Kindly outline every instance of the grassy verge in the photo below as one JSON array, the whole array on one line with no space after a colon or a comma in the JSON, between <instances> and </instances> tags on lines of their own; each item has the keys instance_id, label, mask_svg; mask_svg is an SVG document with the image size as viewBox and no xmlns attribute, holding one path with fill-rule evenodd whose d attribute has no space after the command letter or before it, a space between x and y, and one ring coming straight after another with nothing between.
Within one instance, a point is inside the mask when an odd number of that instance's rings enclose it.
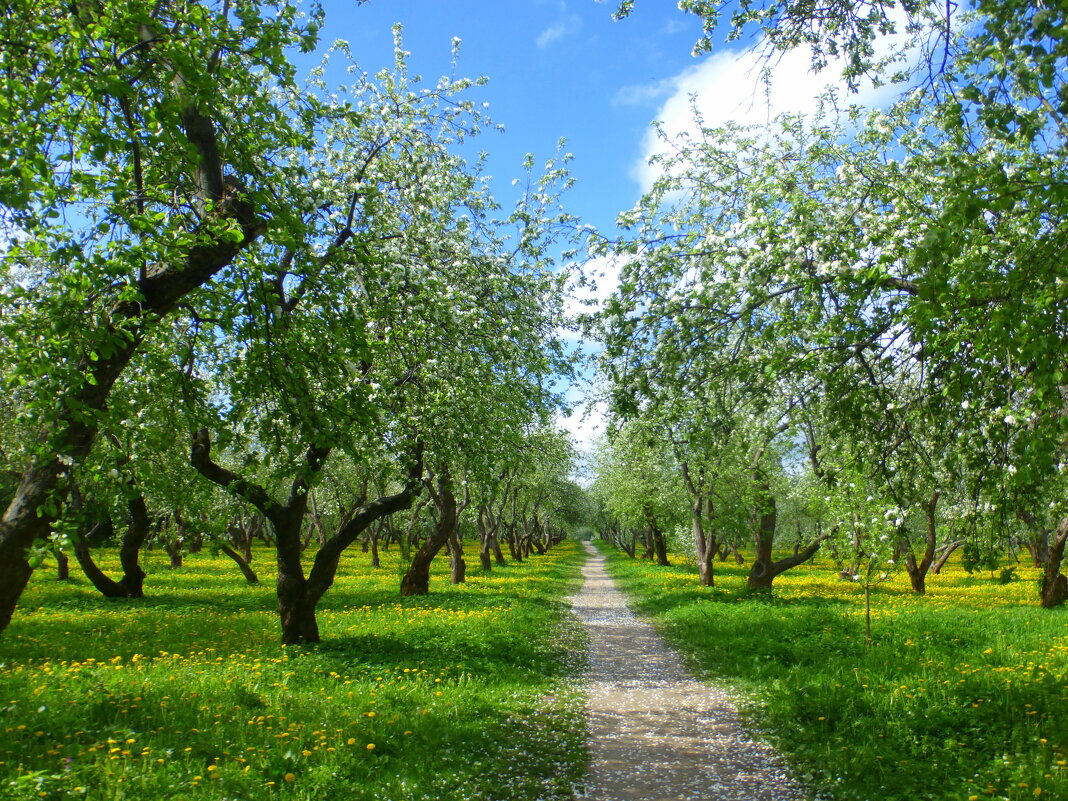
<instances>
[{"instance_id":1,"label":"grassy verge","mask_svg":"<svg viewBox=\"0 0 1068 801\"><path fill-rule=\"evenodd\" d=\"M864 645L863 589L839 580L827 562L797 568L778 578L773 598L747 598L743 591L747 567L717 565L717 588L699 588L694 567L659 568L613 553L608 565L637 610L650 616L702 676L728 682L742 695L750 720L788 755L798 774L820 799L862 801L1068 798L1068 609L1048 611L1036 607L1035 571L1023 569L1024 579L1005 585L951 566L929 579L927 597L913 596L903 578L873 591L873 647Z\"/></svg>"},{"instance_id":2,"label":"grassy verge","mask_svg":"<svg viewBox=\"0 0 1068 801\"><path fill-rule=\"evenodd\" d=\"M367 556L354 552L320 607L321 646L280 648L270 555L259 552L254 562L264 583L249 587L226 557L192 555L181 570L167 570L165 555L148 554L145 600L117 602L102 598L82 579L60 584L39 570L14 621L0 640L0 797L18 799L299 799L568 799L584 771L585 751L581 698L573 683L584 636L567 619L566 595L577 587L581 550L567 542L546 555L484 575L474 568L466 585L451 587L446 574L435 573L430 596L403 600L398 597L399 566L384 554L384 568L370 570Z\"/></svg>"}]
</instances>

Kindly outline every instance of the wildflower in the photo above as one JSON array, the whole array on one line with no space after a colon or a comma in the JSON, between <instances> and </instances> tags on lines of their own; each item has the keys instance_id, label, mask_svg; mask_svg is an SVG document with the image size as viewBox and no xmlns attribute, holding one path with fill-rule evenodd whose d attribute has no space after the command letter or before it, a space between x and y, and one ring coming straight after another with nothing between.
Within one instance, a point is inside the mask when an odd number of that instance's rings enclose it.
<instances>
[{"instance_id":1,"label":"wildflower","mask_svg":"<svg viewBox=\"0 0 1068 801\"><path fill-rule=\"evenodd\" d=\"M367 751L371 751L375 750L376 746L374 743L368 743L366 747Z\"/></svg>"},{"instance_id":2,"label":"wildflower","mask_svg":"<svg viewBox=\"0 0 1068 801\"><path fill-rule=\"evenodd\" d=\"M290 783L294 782L296 777L293 773L286 773L283 778L285 782Z\"/></svg>"}]
</instances>

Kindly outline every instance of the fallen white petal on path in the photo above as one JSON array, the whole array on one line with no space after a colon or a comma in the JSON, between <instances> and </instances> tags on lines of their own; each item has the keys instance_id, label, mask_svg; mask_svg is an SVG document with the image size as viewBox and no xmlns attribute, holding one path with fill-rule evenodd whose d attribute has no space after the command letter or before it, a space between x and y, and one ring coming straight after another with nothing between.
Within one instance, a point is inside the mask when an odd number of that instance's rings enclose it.
<instances>
[{"instance_id":1,"label":"fallen white petal on path","mask_svg":"<svg viewBox=\"0 0 1068 801\"><path fill-rule=\"evenodd\" d=\"M571 599L574 611L587 627L590 642L587 714L590 734L590 768L583 798L596 801L801 801L806 795L789 776L780 757L768 746L746 736L731 698L720 689L698 682L685 669L678 655L668 647L650 625L634 617L604 567L604 558L587 542L589 557L583 569L585 581L579 593Z\"/></svg>"}]
</instances>

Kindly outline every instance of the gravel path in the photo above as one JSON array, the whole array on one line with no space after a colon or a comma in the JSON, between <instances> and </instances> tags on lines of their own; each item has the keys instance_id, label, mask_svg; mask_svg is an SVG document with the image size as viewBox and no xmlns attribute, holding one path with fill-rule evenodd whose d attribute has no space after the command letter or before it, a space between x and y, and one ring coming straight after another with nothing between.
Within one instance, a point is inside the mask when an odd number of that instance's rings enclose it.
<instances>
[{"instance_id":1,"label":"gravel path","mask_svg":"<svg viewBox=\"0 0 1068 801\"><path fill-rule=\"evenodd\" d=\"M661 640L652 627L634 616L604 568L604 558L588 543L589 557L583 569L584 586L571 600L576 614L586 626L590 637L590 667L587 709L591 759L584 798L594 801L683 801L801 801L805 796L771 748L745 736L736 708L725 692L696 681L684 668L678 655Z\"/></svg>"}]
</instances>

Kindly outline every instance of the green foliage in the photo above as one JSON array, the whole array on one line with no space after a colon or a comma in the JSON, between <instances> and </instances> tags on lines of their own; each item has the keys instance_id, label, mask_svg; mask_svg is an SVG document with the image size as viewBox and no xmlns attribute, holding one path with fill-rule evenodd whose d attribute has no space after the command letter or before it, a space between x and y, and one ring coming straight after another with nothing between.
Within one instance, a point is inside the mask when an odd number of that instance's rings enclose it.
<instances>
[{"instance_id":1,"label":"green foliage","mask_svg":"<svg viewBox=\"0 0 1068 801\"><path fill-rule=\"evenodd\" d=\"M751 34L756 27L764 38L769 51L787 51L804 46L810 49L813 70L823 69L833 58L842 60L842 75L855 88L862 77L877 71L888 59L876 57L876 45L889 34L905 32L918 33L924 25L937 24L949 29L950 19L938 19L937 15L944 7L929 0L878 0L868 3L858 3L851 0L822 0L814 3L807 0L774 0L758 3L747 0L732 3L725 0L680 0L678 8L700 18L704 32L693 47L694 56L712 51L718 40L734 41ZM622 0L615 13L616 18L627 17L634 9L634 0Z\"/></svg>"},{"instance_id":2,"label":"green foliage","mask_svg":"<svg viewBox=\"0 0 1068 801\"><path fill-rule=\"evenodd\" d=\"M764 126L709 126L699 117L658 156L661 178L618 223L633 234L613 248L622 266L620 286L598 318L605 347L601 369L606 392L622 417L657 416L687 449L684 460L712 495L717 465L726 453L756 455L778 434L791 445L804 442L805 458L789 465L795 476L802 460L823 489L822 523L844 535L897 519L897 532L860 532L865 554L896 547L923 560L929 527L972 533L994 527L1002 541L1018 520L1030 528L1051 528L1064 512L1064 455L1068 418L1063 412L1067 284L1050 268L1065 245L1064 146L1063 71L1057 67L1066 35L1058 13L1034 13L1024 4L981 4L967 28L945 44L945 66L886 111L845 110L833 94L811 118L787 114ZM812 20L809 6L775 3L756 9L741 3L738 14L797 43L790 24L811 24L814 40L824 46L862 10L846 3L827 19ZM708 2L691 9L713 21L728 5Z\"/></svg>"}]
</instances>

